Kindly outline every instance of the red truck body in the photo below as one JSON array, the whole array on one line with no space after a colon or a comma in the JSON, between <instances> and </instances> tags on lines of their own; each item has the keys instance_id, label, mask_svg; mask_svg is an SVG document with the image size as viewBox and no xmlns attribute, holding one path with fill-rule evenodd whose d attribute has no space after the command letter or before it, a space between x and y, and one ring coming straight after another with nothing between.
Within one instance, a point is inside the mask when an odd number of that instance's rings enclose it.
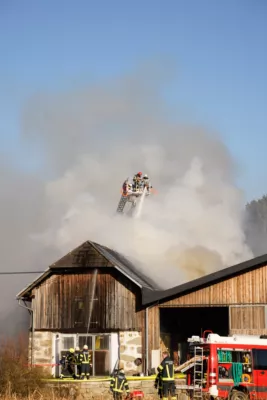
<instances>
[{"instance_id":1,"label":"red truck body","mask_svg":"<svg viewBox=\"0 0 267 400\"><path fill-rule=\"evenodd\" d=\"M188 340L191 350L199 349L203 355L202 372L198 373L194 367L187 370L187 381L188 387L195 389L197 381L201 386L202 396L209 398L218 398L234 400L248 398L255 399L267 399L267 336L235 336L223 337L210 332L206 338L201 338L194 336Z\"/></svg>"}]
</instances>

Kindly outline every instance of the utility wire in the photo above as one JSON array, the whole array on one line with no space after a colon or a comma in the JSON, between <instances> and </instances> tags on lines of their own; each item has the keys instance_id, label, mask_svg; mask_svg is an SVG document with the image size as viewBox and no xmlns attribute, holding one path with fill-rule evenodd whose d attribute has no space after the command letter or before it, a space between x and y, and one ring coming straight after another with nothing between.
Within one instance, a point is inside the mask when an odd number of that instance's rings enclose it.
<instances>
[{"instance_id":1,"label":"utility wire","mask_svg":"<svg viewBox=\"0 0 267 400\"><path fill-rule=\"evenodd\" d=\"M1 272L0 270L0 275L12 275L27 274L41 274L45 272L46 271L23 271L19 272L21 271L5 272Z\"/></svg>"}]
</instances>

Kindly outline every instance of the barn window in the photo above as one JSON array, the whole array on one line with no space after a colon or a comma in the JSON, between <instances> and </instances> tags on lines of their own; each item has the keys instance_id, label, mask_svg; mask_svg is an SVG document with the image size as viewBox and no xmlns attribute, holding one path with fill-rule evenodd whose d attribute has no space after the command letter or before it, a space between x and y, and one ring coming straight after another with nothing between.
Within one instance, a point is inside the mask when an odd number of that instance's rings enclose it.
<instances>
[{"instance_id":1,"label":"barn window","mask_svg":"<svg viewBox=\"0 0 267 400\"><path fill-rule=\"evenodd\" d=\"M65 336L65 338L63 335L62 342L62 348L65 350L69 350L69 348L74 348L75 346L75 338L73 337L69 337Z\"/></svg>"},{"instance_id":2,"label":"barn window","mask_svg":"<svg viewBox=\"0 0 267 400\"><path fill-rule=\"evenodd\" d=\"M95 349L98 350L108 350L109 348L109 339L110 339L108 335L103 335L99 336L96 336L95 339Z\"/></svg>"},{"instance_id":3,"label":"barn window","mask_svg":"<svg viewBox=\"0 0 267 400\"><path fill-rule=\"evenodd\" d=\"M84 299L81 297L75 297L74 302L74 310L75 326L84 326L85 322L85 308Z\"/></svg>"},{"instance_id":4,"label":"barn window","mask_svg":"<svg viewBox=\"0 0 267 400\"><path fill-rule=\"evenodd\" d=\"M89 350L92 350L93 346L92 348L92 336L86 335L87 336L83 335L80 335L78 341L79 348L82 349L84 345L87 345Z\"/></svg>"}]
</instances>

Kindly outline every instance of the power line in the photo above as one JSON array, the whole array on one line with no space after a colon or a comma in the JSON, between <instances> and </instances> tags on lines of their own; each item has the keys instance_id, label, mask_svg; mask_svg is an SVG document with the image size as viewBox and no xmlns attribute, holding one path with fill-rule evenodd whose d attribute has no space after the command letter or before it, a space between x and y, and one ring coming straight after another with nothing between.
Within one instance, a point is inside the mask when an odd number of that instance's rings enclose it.
<instances>
[{"instance_id":1,"label":"power line","mask_svg":"<svg viewBox=\"0 0 267 400\"><path fill-rule=\"evenodd\" d=\"M0 275L12 275L27 274L41 274L45 272L46 271L21 271L5 272L7 271L3 272L0 271Z\"/></svg>"}]
</instances>

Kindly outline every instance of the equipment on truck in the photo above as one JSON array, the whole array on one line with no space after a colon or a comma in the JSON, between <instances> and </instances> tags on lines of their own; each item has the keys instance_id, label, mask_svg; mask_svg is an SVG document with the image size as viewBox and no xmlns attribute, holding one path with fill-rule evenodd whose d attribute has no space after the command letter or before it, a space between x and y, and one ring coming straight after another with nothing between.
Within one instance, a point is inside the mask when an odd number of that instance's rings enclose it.
<instances>
[{"instance_id":1,"label":"equipment on truck","mask_svg":"<svg viewBox=\"0 0 267 400\"><path fill-rule=\"evenodd\" d=\"M236 335L224 337L209 331L205 331L203 337L193 336L188 339L189 347L189 359L183 364L176 368L176 372L186 373L187 377L187 384L184 388L189 392L191 398L216 398L233 400L258 399L267 399L267 335L260 336ZM182 388L180 385L176 388Z\"/></svg>"},{"instance_id":2,"label":"equipment on truck","mask_svg":"<svg viewBox=\"0 0 267 400\"><path fill-rule=\"evenodd\" d=\"M148 176L146 173L142 178L142 172L138 172L133 178L134 179L127 178L123 183L121 191L121 197L117 209L117 213L124 213L125 207L128 202L130 205L130 213L136 207L138 202L142 197L143 194L146 197L150 195L153 189L151 185L150 186L150 181Z\"/></svg>"}]
</instances>

